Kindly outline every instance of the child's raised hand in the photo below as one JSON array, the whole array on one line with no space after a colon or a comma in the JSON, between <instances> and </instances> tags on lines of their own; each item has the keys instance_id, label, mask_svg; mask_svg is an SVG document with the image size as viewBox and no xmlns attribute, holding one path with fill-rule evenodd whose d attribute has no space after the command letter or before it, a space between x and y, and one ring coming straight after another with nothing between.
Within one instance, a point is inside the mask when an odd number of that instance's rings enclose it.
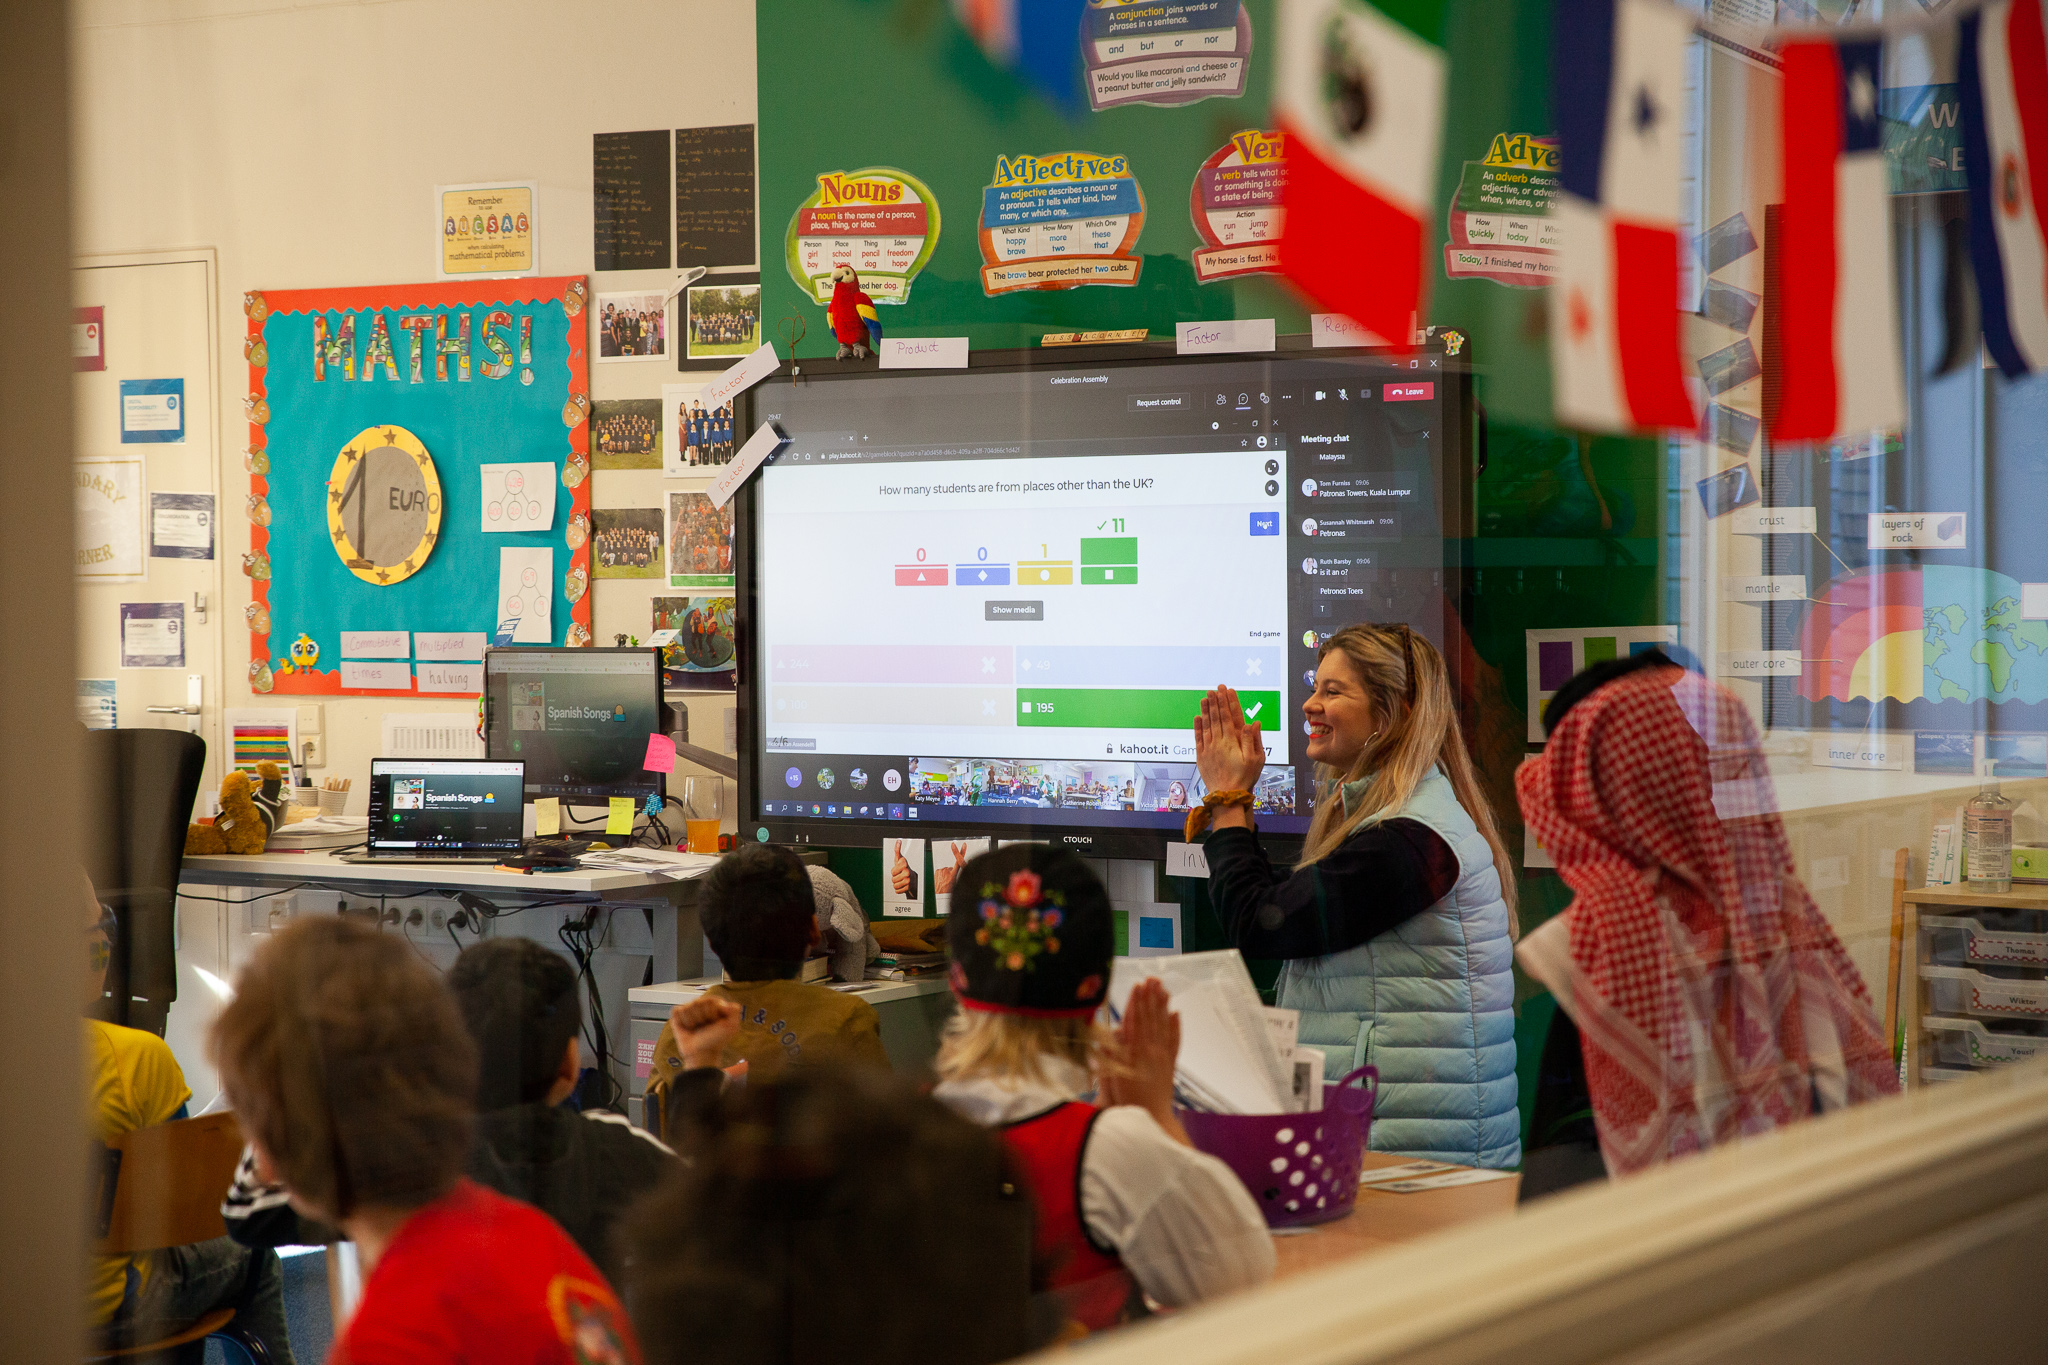
<instances>
[{"instance_id":1,"label":"child's raised hand","mask_svg":"<svg viewBox=\"0 0 2048 1365\"><path fill-rule=\"evenodd\" d=\"M668 1025L687 1070L717 1066L727 1044L738 1034L743 1009L737 1002L706 994L688 1003L672 1007Z\"/></svg>"},{"instance_id":2,"label":"child's raised hand","mask_svg":"<svg viewBox=\"0 0 2048 1365\"><path fill-rule=\"evenodd\" d=\"M1174 1073L1180 1041L1180 1020L1169 1009L1169 992L1158 979L1148 979L1134 987L1125 1008L1124 1020L1115 1033L1114 1058L1121 1065L1109 1068L1101 1079L1101 1095L1105 1105L1133 1105L1147 1110L1170 1136L1187 1143L1187 1136L1173 1110Z\"/></svg>"}]
</instances>

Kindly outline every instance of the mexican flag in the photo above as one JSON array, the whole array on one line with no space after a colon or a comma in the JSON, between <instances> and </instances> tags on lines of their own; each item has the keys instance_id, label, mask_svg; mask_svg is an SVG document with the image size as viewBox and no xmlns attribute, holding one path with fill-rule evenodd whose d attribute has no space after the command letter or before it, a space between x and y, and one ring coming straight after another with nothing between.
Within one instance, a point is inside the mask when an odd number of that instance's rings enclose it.
<instances>
[{"instance_id":1,"label":"mexican flag","mask_svg":"<svg viewBox=\"0 0 2048 1365\"><path fill-rule=\"evenodd\" d=\"M1409 348L1424 305L1426 223L1437 174L1447 61L1441 47L1362 0L1281 0L1276 51L1275 115L1286 138L1287 169L1280 260L1282 272L1324 309L1346 314L1385 343ZM1409 4L1403 10L1440 14L1433 4Z\"/></svg>"}]
</instances>

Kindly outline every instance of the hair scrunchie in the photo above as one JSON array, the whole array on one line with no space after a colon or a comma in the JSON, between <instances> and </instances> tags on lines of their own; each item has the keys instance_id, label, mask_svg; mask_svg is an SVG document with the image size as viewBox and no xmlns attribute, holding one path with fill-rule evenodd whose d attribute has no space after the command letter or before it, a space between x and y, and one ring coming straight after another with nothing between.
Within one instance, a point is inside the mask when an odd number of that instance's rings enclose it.
<instances>
[{"instance_id":1,"label":"hair scrunchie","mask_svg":"<svg viewBox=\"0 0 2048 1365\"><path fill-rule=\"evenodd\" d=\"M1228 790L1207 793L1201 805L1190 810L1185 823L1185 839L1190 843L1199 834L1209 827L1214 807L1237 806L1252 807L1254 794L1246 790Z\"/></svg>"}]
</instances>

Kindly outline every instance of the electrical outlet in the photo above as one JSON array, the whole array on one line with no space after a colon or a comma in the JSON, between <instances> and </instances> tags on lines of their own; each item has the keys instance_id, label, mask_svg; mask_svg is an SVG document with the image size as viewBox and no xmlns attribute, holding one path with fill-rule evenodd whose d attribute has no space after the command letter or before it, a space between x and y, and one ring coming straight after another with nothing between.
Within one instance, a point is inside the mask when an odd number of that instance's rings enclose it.
<instances>
[{"instance_id":1,"label":"electrical outlet","mask_svg":"<svg viewBox=\"0 0 2048 1365\"><path fill-rule=\"evenodd\" d=\"M433 930L440 931L446 928L448 921L447 913L443 909L436 907L430 913L429 921Z\"/></svg>"},{"instance_id":2,"label":"electrical outlet","mask_svg":"<svg viewBox=\"0 0 2048 1365\"><path fill-rule=\"evenodd\" d=\"M302 736L299 742L303 765L308 768L320 768L325 766L324 751L318 738Z\"/></svg>"}]
</instances>

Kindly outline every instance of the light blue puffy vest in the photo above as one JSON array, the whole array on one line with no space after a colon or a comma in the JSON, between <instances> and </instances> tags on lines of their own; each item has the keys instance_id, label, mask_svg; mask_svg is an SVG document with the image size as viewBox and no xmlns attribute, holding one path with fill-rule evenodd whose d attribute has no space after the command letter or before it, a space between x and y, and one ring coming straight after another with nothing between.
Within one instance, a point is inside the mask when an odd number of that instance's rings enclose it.
<instances>
[{"instance_id":1,"label":"light blue puffy vest","mask_svg":"<svg viewBox=\"0 0 2048 1365\"><path fill-rule=\"evenodd\" d=\"M1326 1053L1326 1077L1332 1082L1362 1064L1376 1066L1381 1081L1368 1144L1372 1150L1493 1168L1512 1168L1521 1160L1509 918L1489 845L1459 803L1447 776L1432 770L1405 805L1375 817L1415 819L1441 836L1456 855L1460 876L1449 895L1396 928L1342 953L1285 962L1279 981L1279 1004L1301 1011L1300 1040Z\"/></svg>"}]
</instances>

